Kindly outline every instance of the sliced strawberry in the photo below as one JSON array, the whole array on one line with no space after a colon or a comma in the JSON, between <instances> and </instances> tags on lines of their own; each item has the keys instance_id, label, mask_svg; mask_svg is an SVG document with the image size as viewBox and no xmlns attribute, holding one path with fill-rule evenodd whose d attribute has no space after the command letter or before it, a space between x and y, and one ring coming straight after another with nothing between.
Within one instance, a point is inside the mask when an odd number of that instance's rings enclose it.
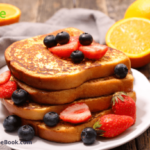
<instances>
[{"instance_id":1,"label":"sliced strawberry","mask_svg":"<svg viewBox=\"0 0 150 150\"><path fill-rule=\"evenodd\" d=\"M1 85L9 81L11 74L11 72L9 71L7 71L1 74L0 75L0 85Z\"/></svg>"},{"instance_id":2,"label":"sliced strawberry","mask_svg":"<svg viewBox=\"0 0 150 150\"><path fill-rule=\"evenodd\" d=\"M17 89L17 85L15 81L7 81L9 82L4 83L6 84L0 85L0 98L11 98L13 92Z\"/></svg>"},{"instance_id":3,"label":"sliced strawberry","mask_svg":"<svg viewBox=\"0 0 150 150\"><path fill-rule=\"evenodd\" d=\"M71 53L76 50L77 50L79 46L79 42L74 41L76 42L71 42L67 44L57 46L50 48L49 47L50 52L51 52L56 55L60 57L70 57Z\"/></svg>"},{"instance_id":4,"label":"sliced strawberry","mask_svg":"<svg viewBox=\"0 0 150 150\"><path fill-rule=\"evenodd\" d=\"M89 59L99 59L104 56L108 49L109 48L105 45L101 45L97 43L92 43L91 45L87 46L81 46L80 45L79 50L83 52L84 56Z\"/></svg>"},{"instance_id":5,"label":"sliced strawberry","mask_svg":"<svg viewBox=\"0 0 150 150\"><path fill-rule=\"evenodd\" d=\"M64 121L76 124L79 123L85 122L86 121L91 117L91 113L88 106L84 103L77 103L73 104L69 106L64 110L60 113L60 119L62 119Z\"/></svg>"},{"instance_id":6,"label":"sliced strawberry","mask_svg":"<svg viewBox=\"0 0 150 150\"><path fill-rule=\"evenodd\" d=\"M60 57L66 57L64 58L70 57L71 53L76 50L78 50L80 44L79 43L79 36L73 36L75 37L70 37L70 40L67 44L55 46L56 47L49 48L50 52L51 52L56 55Z\"/></svg>"},{"instance_id":7,"label":"sliced strawberry","mask_svg":"<svg viewBox=\"0 0 150 150\"><path fill-rule=\"evenodd\" d=\"M79 36L74 36L70 37L69 43L76 41L79 41Z\"/></svg>"}]
</instances>

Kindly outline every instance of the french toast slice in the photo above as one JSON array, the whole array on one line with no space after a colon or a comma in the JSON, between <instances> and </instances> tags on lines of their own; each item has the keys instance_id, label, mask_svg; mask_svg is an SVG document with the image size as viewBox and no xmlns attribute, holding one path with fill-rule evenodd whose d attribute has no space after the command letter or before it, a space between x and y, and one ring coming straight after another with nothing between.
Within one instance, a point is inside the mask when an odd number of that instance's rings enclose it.
<instances>
[{"instance_id":1,"label":"french toast slice","mask_svg":"<svg viewBox=\"0 0 150 150\"><path fill-rule=\"evenodd\" d=\"M51 141L65 143L69 143L76 142L81 140L81 133L84 128L89 127L93 127L94 123L101 117L104 115L108 114L112 114L113 113L111 109L107 109L109 110L106 110L92 114L92 116L87 122L79 124L76 125L72 124L62 121L61 121L54 127L50 127L46 126L46 124L41 121L34 121L30 120L22 119L22 125L26 125L26 124L30 125L34 128L35 132L36 135L44 139Z\"/></svg>"},{"instance_id":2,"label":"french toast slice","mask_svg":"<svg viewBox=\"0 0 150 150\"><path fill-rule=\"evenodd\" d=\"M97 78L109 76L114 74L114 69L117 64L122 63L126 65L129 71L131 68L130 59L122 52L118 50L110 48L102 58L98 60L94 60L84 59L81 63L77 64L73 63L70 58L60 58L52 54L46 47L43 43L43 39L49 34L46 34L19 41L14 43L6 49L5 54L5 58L8 66L13 76L17 78L18 80L23 82L33 87L41 89L52 90L61 90L73 88L77 87L86 81ZM81 34L84 32L74 28L66 28L64 29L58 30L50 34L55 35L60 32L64 31L68 32L70 36L76 36Z\"/></svg>"},{"instance_id":3,"label":"french toast slice","mask_svg":"<svg viewBox=\"0 0 150 150\"><path fill-rule=\"evenodd\" d=\"M1 100L3 104L6 108L11 114L14 114L22 118L32 120L43 120L44 115L48 112L52 112L50 111L56 112L59 114L61 114L59 113L65 109L65 108L71 104L79 102L83 102L88 105L89 108L91 112L95 112L102 111L111 107L111 103L112 95L108 95L106 96L98 97L94 98L82 99L75 101L73 103L61 105L42 105L34 102L28 101L22 105L20 106L15 105L13 101L10 99L1 99ZM128 92L127 94L134 99L135 102L136 100L136 93L134 92Z\"/></svg>"},{"instance_id":4,"label":"french toast slice","mask_svg":"<svg viewBox=\"0 0 150 150\"><path fill-rule=\"evenodd\" d=\"M97 97L105 95L109 95L119 91L123 91L128 92L132 91L133 87L133 81L134 79L132 75L128 73L126 77L123 79L119 79L114 76L104 77L105 78L96 79L89 81L86 82L79 86L78 87L66 90L56 91L50 91L37 89L27 85L22 82L21 82L14 78L16 81L19 87L23 89L28 92L32 100L38 103L43 104L54 104L52 105L59 104L63 104L72 102L77 99L82 98Z\"/></svg>"}]
</instances>

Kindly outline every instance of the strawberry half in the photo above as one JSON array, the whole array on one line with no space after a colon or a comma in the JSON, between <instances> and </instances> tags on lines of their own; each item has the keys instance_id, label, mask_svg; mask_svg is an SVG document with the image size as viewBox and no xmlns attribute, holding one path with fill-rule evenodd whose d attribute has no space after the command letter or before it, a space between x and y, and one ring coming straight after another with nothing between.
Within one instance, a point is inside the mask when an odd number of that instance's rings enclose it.
<instances>
[{"instance_id":1,"label":"strawberry half","mask_svg":"<svg viewBox=\"0 0 150 150\"><path fill-rule=\"evenodd\" d=\"M114 137L120 134L130 127L133 124L134 120L133 118L129 116L122 115L108 114L110 115L105 115L100 118L94 125L93 127L100 136L107 137Z\"/></svg>"},{"instance_id":2,"label":"strawberry half","mask_svg":"<svg viewBox=\"0 0 150 150\"><path fill-rule=\"evenodd\" d=\"M69 43L74 42L74 41L79 42L79 36L73 36L71 37L70 38Z\"/></svg>"},{"instance_id":3,"label":"strawberry half","mask_svg":"<svg viewBox=\"0 0 150 150\"><path fill-rule=\"evenodd\" d=\"M84 56L89 59L99 59L104 56L108 49L109 48L105 45L103 45L96 43L92 43L91 45L87 46L81 46L80 45L79 50L83 52Z\"/></svg>"},{"instance_id":4,"label":"strawberry half","mask_svg":"<svg viewBox=\"0 0 150 150\"><path fill-rule=\"evenodd\" d=\"M88 106L84 103L77 103L73 104L69 106L64 110L60 113L60 119L62 119L64 121L76 124L79 123L85 122L86 121L91 117L91 113Z\"/></svg>"},{"instance_id":5,"label":"strawberry half","mask_svg":"<svg viewBox=\"0 0 150 150\"><path fill-rule=\"evenodd\" d=\"M15 81L8 81L8 82L2 85L0 85L0 98L11 98L11 97L13 93L17 88L17 85Z\"/></svg>"},{"instance_id":6,"label":"strawberry half","mask_svg":"<svg viewBox=\"0 0 150 150\"><path fill-rule=\"evenodd\" d=\"M70 37L70 40L67 44L61 45L56 46L49 48L49 51L56 55L60 57L66 57L64 58L70 57L71 53L76 50L78 50L79 46L79 42L78 37Z\"/></svg>"},{"instance_id":7,"label":"strawberry half","mask_svg":"<svg viewBox=\"0 0 150 150\"><path fill-rule=\"evenodd\" d=\"M0 85L1 85L9 81L11 74L11 72L9 71L7 71L1 74L0 75Z\"/></svg>"},{"instance_id":8,"label":"strawberry half","mask_svg":"<svg viewBox=\"0 0 150 150\"><path fill-rule=\"evenodd\" d=\"M123 115L131 116L134 120L135 123L136 119L136 106L135 101L124 92L118 92L114 94L112 98L112 109L114 113L114 114Z\"/></svg>"}]
</instances>

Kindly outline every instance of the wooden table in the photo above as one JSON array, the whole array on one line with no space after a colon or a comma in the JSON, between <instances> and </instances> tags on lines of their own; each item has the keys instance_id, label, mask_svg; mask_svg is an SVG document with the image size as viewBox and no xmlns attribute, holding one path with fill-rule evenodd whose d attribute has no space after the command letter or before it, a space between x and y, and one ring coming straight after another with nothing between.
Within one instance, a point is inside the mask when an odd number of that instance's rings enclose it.
<instances>
[{"instance_id":1,"label":"wooden table","mask_svg":"<svg viewBox=\"0 0 150 150\"><path fill-rule=\"evenodd\" d=\"M44 22L48 19L58 10L62 8L86 8L90 9L99 10L103 12L109 16L113 19L117 21L123 18L125 11L127 8L134 0L0 0L0 3L9 3L14 5L21 9L22 13L20 21L35 22ZM113 149L114 150L150 150L150 128L143 133L143 134L131 141L123 145ZM150 62L149 64L145 66L138 69L141 72L150 80ZM9 148L4 147L3 146L4 150L10 150ZM0 147L1 150L3 148L1 147Z\"/></svg>"}]
</instances>

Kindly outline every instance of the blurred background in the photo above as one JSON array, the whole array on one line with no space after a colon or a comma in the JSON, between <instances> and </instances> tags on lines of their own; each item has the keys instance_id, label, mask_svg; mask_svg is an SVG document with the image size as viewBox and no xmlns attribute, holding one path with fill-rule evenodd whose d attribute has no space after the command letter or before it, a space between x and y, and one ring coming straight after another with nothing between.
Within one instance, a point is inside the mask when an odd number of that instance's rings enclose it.
<instances>
[{"instance_id":1,"label":"blurred background","mask_svg":"<svg viewBox=\"0 0 150 150\"><path fill-rule=\"evenodd\" d=\"M21 13L20 22L42 22L42 23L46 21L51 17L52 17L55 12L62 8L70 8L68 9L75 8L84 8L101 11L102 12L109 16L110 18L115 20L116 21L120 21L118 20L123 19L126 11L133 2L137 1L136 0L4 0L0 0L0 3L6 3L11 4L17 7L21 10ZM121 146L114 149L115 150L149 150L150 148L150 128L141 135L135 139ZM137 69L141 72L146 76L149 81L150 79L150 63L147 64ZM0 150L10 150L10 148L0 145ZM146 0L140 0L144 2ZM150 6L149 9L150 11ZM150 12L149 15L150 17Z\"/></svg>"},{"instance_id":2,"label":"blurred background","mask_svg":"<svg viewBox=\"0 0 150 150\"><path fill-rule=\"evenodd\" d=\"M21 16L20 21L35 22L44 22L48 19L57 11L62 8L84 8L102 11L104 13L108 15L108 16L116 21L117 21L123 18L126 10L132 2L136 1L134 0L0 0L0 3L8 3L14 5L20 9L21 11Z\"/></svg>"}]
</instances>

